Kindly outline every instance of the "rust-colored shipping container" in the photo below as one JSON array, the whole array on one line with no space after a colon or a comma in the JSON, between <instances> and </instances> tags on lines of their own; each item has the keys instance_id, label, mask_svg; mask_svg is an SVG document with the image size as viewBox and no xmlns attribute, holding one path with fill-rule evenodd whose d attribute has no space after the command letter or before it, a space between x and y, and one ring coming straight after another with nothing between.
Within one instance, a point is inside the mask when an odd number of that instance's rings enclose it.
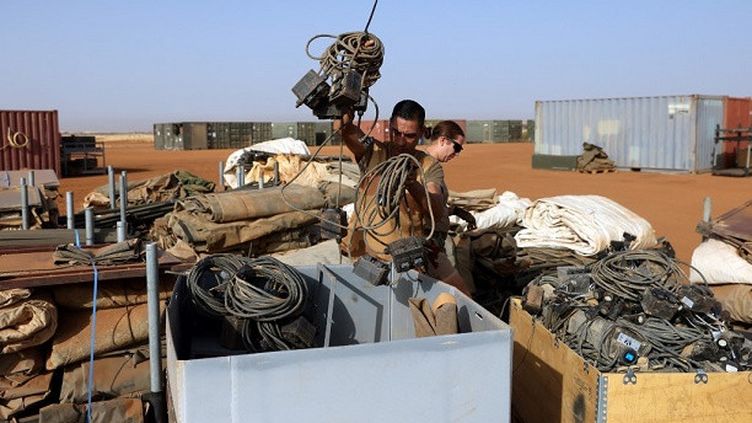
<instances>
[{"instance_id":1,"label":"rust-colored shipping container","mask_svg":"<svg viewBox=\"0 0 752 423\"><path fill-rule=\"evenodd\" d=\"M0 136L2 140L0 144L0 171L31 169L52 169L60 176L60 136L57 111L22 111L0 110Z\"/></svg>"},{"instance_id":2,"label":"rust-colored shipping container","mask_svg":"<svg viewBox=\"0 0 752 423\"><path fill-rule=\"evenodd\" d=\"M373 120L366 121L366 120L361 121L360 127L363 132L367 134L371 131L370 136L377 140L381 141L385 141L389 139L389 120L385 119L375 121L375 127ZM357 120L355 122L357 125Z\"/></svg>"},{"instance_id":3,"label":"rust-colored shipping container","mask_svg":"<svg viewBox=\"0 0 752 423\"><path fill-rule=\"evenodd\" d=\"M724 100L724 119L723 128L729 129L734 128L748 128L752 127L752 97L741 98L735 97L726 97ZM737 156L737 142L725 142L723 147L721 160L725 167L743 166L747 163L736 163ZM747 142L741 142L738 147L746 152ZM724 135L732 135L730 132Z\"/></svg>"}]
</instances>

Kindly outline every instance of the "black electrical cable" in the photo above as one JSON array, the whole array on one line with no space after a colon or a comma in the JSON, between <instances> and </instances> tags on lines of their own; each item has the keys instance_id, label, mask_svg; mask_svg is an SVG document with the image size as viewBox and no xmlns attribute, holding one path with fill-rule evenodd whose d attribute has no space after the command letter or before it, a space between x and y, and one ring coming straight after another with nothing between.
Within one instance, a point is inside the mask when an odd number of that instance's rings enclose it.
<instances>
[{"instance_id":1,"label":"black electrical cable","mask_svg":"<svg viewBox=\"0 0 752 423\"><path fill-rule=\"evenodd\" d=\"M616 252L607 257L592 264L591 269L592 279L598 287L616 296L627 300L639 302L646 290L654 287L666 289L675 293L679 286L679 279L686 279L686 275L681 270L675 262L660 252L645 250L630 251Z\"/></svg>"},{"instance_id":2,"label":"black electrical cable","mask_svg":"<svg viewBox=\"0 0 752 423\"><path fill-rule=\"evenodd\" d=\"M251 259L245 257L228 254L216 254L202 259L193 266L189 272L186 279L187 287L194 305L202 312L210 316L219 317L227 315L228 311L225 305L225 295L228 282L232 280L239 269L249 264Z\"/></svg>"},{"instance_id":3,"label":"black electrical cable","mask_svg":"<svg viewBox=\"0 0 752 423\"><path fill-rule=\"evenodd\" d=\"M241 318L252 319L259 322L266 322L278 320L297 315L303 310L307 296L307 285L301 274L294 268L272 257L264 256L250 260L249 264L238 270L225 288L224 305L228 313Z\"/></svg>"}]
</instances>

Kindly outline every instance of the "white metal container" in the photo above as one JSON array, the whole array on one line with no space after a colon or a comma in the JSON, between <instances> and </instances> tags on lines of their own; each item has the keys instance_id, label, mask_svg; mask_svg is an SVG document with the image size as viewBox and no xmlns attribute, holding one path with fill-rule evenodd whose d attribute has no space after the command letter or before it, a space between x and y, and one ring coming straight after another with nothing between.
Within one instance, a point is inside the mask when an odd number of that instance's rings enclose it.
<instances>
[{"instance_id":1,"label":"white metal container","mask_svg":"<svg viewBox=\"0 0 752 423\"><path fill-rule=\"evenodd\" d=\"M300 267L314 293L318 343L323 346L328 320L332 321L329 347L300 350L202 358L192 358L196 351L206 347L206 340L190 328L190 306L182 279L177 286L168 310L167 341L169 395L174 418L180 422L327 422L508 422L510 418L512 335L507 325L452 287L414 272L408 273L394 287L374 286L353 274L350 265L320 265ZM408 298L418 296L433 301L440 292L449 292L457 298L460 334L415 339L413 323L407 303Z\"/></svg>"},{"instance_id":2,"label":"white metal container","mask_svg":"<svg viewBox=\"0 0 752 423\"><path fill-rule=\"evenodd\" d=\"M576 156L581 154L583 141L602 147L618 167L651 170L702 172L712 170L715 124L723 124L724 113L723 96L686 95L682 96L672 96L543 101L536 101L535 155Z\"/></svg>"}]
</instances>

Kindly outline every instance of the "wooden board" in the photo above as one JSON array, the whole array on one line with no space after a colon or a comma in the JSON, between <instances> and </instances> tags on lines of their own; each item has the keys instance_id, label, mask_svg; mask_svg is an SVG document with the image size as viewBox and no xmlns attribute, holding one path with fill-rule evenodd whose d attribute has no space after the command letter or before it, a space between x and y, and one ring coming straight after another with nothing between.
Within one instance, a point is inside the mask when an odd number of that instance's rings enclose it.
<instances>
[{"instance_id":1,"label":"wooden board","mask_svg":"<svg viewBox=\"0 0 752 423\"><path fill-rule=\"evenodd\" d=\"M707 373L707 383L695 383L695 373L654 373L636 374L637 384L623 384L623 374L604 374L609 380L608 387L607 422L675 422L690 423L729 422L752 423L752 372L728 373L716 373Z\"/></svg>"},{"instance_id":2,"label":"wooden board","mask_svg":"<svg viewBox=\"0 0 752 423\"><path fill-rule=\"evenodd\" d=\"M559 343L551 333L539 322L534 321L532 317L522 309L518 299L511 302L510 323L514 331L515 345L513 359L513 409L519 420L526 423L549 422L595 422L597 401L598 371L589 365L565 344Z\"/></svg>"},{"instance_id":3,"label":"wooden board","mask_svg":"<svg viewBox=\"0 0 752 423\"><path fill-rule=\"evenodd\" d=\"M513 409L518 420L525 423L546 422L596 422L599 378L606 380L603 402L606 413L600 421L611 422L663 422L667 423L752 422L752 372L724 373L707 373L707 383L695 383L695 373L635 373L637 383L624 383L624 373L602 373L590 366L570 348L557 340L543 325L522 309L520 299L512 299L510 313L510 324L514 330L515 346L513 363Z\"/></svg>"}]
</instances>

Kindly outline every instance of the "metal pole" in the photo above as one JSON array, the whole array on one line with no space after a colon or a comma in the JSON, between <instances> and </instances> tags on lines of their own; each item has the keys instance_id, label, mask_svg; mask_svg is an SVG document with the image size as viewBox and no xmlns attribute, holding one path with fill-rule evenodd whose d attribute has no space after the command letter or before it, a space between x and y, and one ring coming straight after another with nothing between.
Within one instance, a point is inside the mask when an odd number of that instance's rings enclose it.
<instances>
[{"instance_id":1,"label":"metal pole","mask_svg":"<svg viewBox=\"0 0 752 423\"><path fill-rule=\"evenodd\" d=\"M710 197L705 197L704 202L703 217L703 221L706 222L710 222L711 218L712 208L712 201Z\"/></svg>"},{"instance_id":2,"label":"metal pole","mask_svg":"<svg viewBox=\"0 0 752 423\"><path fill-rule=\"evenodd\" d=\"M107 170L108 172L108 187L110 203L110 208L115 210L116 206L115 180L114 170L112 166L108 166Z\"/></svg>"},{"instance_id":3,"label":"metal pole","mask_svg":"<svg viewBox=\"0 0 752 423\"><path fill-rule=\"evenodd\" d=\"M26 182L26 178L21 177L20 180L21 206L22 230L28 230L30 225L29 218L29 205L28 192Z\"/></svg>"},{"instance_id":4,"label":"metal pole","mask_svg":"<svg viewBox=\"0 0 752 423\"><path fill-rule=\"evenodd\" d=\"M750 157L752 150L752 144L748 144L747 151L746 163L746 167L747 171L749 170L750 166Z\"/></svg>"},{"instance_id":5,"label":"metal pole","mask_svg":"<svg viewBox=\"0 0 752 423\"><path fill-rule=\"evenodd\" d=\"M125 222L121 221L117 221L116 223L117 235L117 242L124 242L126 239Z\"/></svg>"},{"instance_id":6,"label":"metal pole","mask_svg":"<svg viewBox=\"0 0 752 423\"><path fill-rule=\"evenodd\" d=\"M263 170L260 169L259 174L258 183L258 187L259 189L263 189L264 187L264 174Z\"/></svg>"},{"instance_id":7,"label":"metal pole","mask_svg":"<svg viewBox=\"0 0 752 423\"><path fill-rule=\"evenodd\" d=\"M34 187L36 186L35 179L35 171L33 170L29 170L28 173L28 185L32 187Z\"/></svg>"},{"instance_id":8,"label":"metal pole","mask_svg":"<svg viewBox=\"0 0 752 423\"><path fill-rule=\"evenodd\" d=\"M86 238L85 242L87 246L94 245L94 215L93 208L89 207L85 209L85 232Z\"/></svg>"},{"instance_id":9,"label":"metal pole","mask_svg":"<svg viewBox=\"0 0 752 423\"><path fill-rule=\"evenodd\" d=\"M148 321L149 335L150 379L151 392L162 392L161 379L160 325L159 299L159 280L158 269L157 246L153 242L146 245L147 286Z\"/></svg>"},{"instance_id":10,"label":"metal pole","mask_svg":"<svg viewBox=\"0 0 752 423\"><path fill-rule=\"evenodd\" d=\"M274 163L273 174L273 182L274 186L280 185L279 184L280 177L279 170L279 163L275 161Z\"/></svg>"},{"instance_id":11,"label":"metal pole","mask_svg":"<svg viewBox=\"0 0 752 423\"><path fill-rule=\"evenodd\" d=\"M218 166L219 180L218 178L219 184L218 186L222 188L223 191L224 189L224 162L220 161Z\"/></svg>"},{"instance_id":12,"label":"metal pole","mask_svg":"<svg viewBox=\"0 0 752 423\"><path fill-rule=\"evenodd\" d=\"M68 191L70 192L66 192L66 211L67 225L67 229L72 230L70 229L75 229L74 203L74 197L73 192Z\"/></svg>"},{"instance_id":13,"label":"metal pole","mask_svg":"<svg viewBox=\"0 0 752 423\"><path fill-rule=\"evenodd\" d=\"M236 173L237 184L237 188L239 188L245 185L245 171L244 167L239 165L237 168Z\"/></svg>"},{"instance_id":14,"label":"metal pole","mask_svg":"<svg viewBox=\"0 0 752 423\"><path fill-rule=\"evenodd\" d=\"M127 209L128 188L127 185L127 171L122 171L120 179L120 219L123 223L123 230L127 233L126 213Z\"/></svg>"}]
</instances>

